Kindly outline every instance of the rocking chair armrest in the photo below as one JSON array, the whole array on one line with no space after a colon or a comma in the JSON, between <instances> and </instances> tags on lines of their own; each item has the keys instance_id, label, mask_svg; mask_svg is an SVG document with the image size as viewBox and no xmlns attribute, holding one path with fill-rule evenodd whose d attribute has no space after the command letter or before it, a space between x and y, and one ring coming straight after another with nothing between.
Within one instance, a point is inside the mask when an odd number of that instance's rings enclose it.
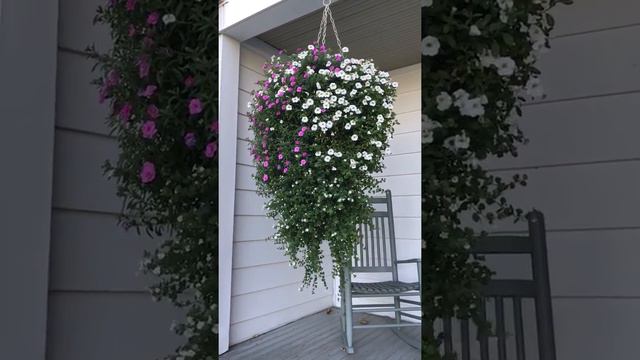
<instances>
[{"instance_id":1,"label":"rocking chair armrest","mask_svg":"<svg viewBox=\"0 0 640 360\"><path fill-rule=\"evenodd\" d=\"M420 263L421 261L421 259L415 258L414 259L396 260L396 264L415 263Z\"/></svg>"}]
</instances>

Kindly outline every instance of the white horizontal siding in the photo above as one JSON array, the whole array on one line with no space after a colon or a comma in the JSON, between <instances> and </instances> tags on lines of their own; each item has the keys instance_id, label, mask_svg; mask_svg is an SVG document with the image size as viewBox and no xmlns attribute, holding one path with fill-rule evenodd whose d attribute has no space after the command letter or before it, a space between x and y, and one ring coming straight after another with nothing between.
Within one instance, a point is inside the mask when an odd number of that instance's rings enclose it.
<instances>
[{"instance_id":1,"label":"white horizontal siding","mask_svg":"<svg viewBox=\"0 0 640 360\"><path fill-rule=\"evenodd\" d=\"M548 251L558 359L631 359L637 356L635 341L640 330L640 291L637 280L640 275L640 264L636 259L640 244L640 221L638 217L640 198L640 148L638 142L637 104L640 100L640 52L636 45L640 30L640 3L630 0L600 1L578 1L570 7L560 6L555 10L558 27L554 33L551 52L545 55L540 64L545 89L549 95L547 99L525 106L521 125L531 144L522 147L518 158L491 159L486 163L496 174L510 175L516 172L529 174L529 186L514 191L509 197L515 204L528 210L535 207L546 215ZM530 276L530 271L518 260L492 258L491 262L501 276L518 275ZM523 231L526 225L500 224L491 228L496 231Z\"/></svg>"},{"instance_id":2,"label":"white horizontal siding","mask_svg":"<svg viewBox=\"0 0 640 360\"><path fill-rule=\"evenodd\" d=\"M98 90L89 82L99 74L90 72L93 62L80 53L94 41L99 50L104 51L110 47L108 28L104 26L93 26L92 20L98 5L104 5L103 0L60 0L56 97L56 122L54 160L53 192L47 337L47 360L153 359L170 354L183 341L170 331L172 320L180 320L184 315L166 303L154 303L146 287L156 280L139 275L139 264L145 248L153 248L158 241L123 230L117 223L117 217L122 209L122 199L116 198L116 186L103 175L102 165L106 159L116 159L118 152L116 140L108 135L105 119L110 109L104 104L98 104Z\"/></svg>"}]
</instances>

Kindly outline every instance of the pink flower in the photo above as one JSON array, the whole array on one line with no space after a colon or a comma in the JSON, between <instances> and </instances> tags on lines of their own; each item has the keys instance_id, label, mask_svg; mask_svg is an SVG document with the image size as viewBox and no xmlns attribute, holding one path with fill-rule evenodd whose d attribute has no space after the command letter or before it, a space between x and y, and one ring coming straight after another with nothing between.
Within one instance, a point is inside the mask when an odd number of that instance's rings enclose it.
<instances>
[{"instance_id":1,"label":"pink flower","mask_svg":"<svg viewBox=\"0 0 640 360\"><path fill-rule=\"evenodd\" d=\"M135 8L137 0L127 0L126 5L126 10L131 11L133 11Z\"/></svg>"},{"instance_id":2,"label":"pink flower","mask_svg":"<svg viewBox=\"0 0 640 360\"><path fill-rule=\"evenodd\" d=\"M306 159L302 159L300 162L300 163L301 166L305 166L307 162L307 161Z\"/></svg>"},{"instance_id":3,"label":"pink flower","mask_svg":"<svg viewBox=\"0 0 640 360\"><path fill-rule=\"evenodd\" d=\"M196 143L196 136L193 132L189 132L185 134L184 139L185 144L188 148L192 148L195 147Z\"/></svg>"},{"instance_id":4,"label":"pink flower","mask_svg":"<svg viewBox=\"0 0 640 360\"><path fill-rule=\"evenodd\" d=\"M268 161L264 161L262 164L264 168L267 168L269 166L269 162Z\"/></svg>"},{"instance_id":5,"label":"pink flower","mask_svg":"<svg viewBox=\"0 0 640 360\"><path fill-rule=\"evenodd\" d=\"M154 121L147 121L141 126L142 137L146 139L152 139L157 132L157 130L156 125Z\"/></svg>"},{"instance_id":6,"label":"pink flower","mask_svg":"<svg viewBox=\"0 0 640 360\"><path fill-rule=\"evenodd\" d=\"M119 116L122 121L128 121L130 118L132 110L132 105L129 103L125 103L122 107L119 112Z\"/></svg>"},{"instance_id":7,"label":"pink flower","mask_svg":"<svg viewBox=\"0 0 640 360\"><path fill-rule=\"evenodd\" d=\"M302 91L302 87L297 87L296 90L297 93L301 93Z\"/></svg>"},{"instance_id":8,"label":"pink flower","mask_svg":"<svg viewBox=\"0 0 640 360\"><path fill-rule=\"evenodd\" d=\"M294 147L293 151L296 153L300 152L300 147L296 146L297 147Z\"/></svg>"},{"instance_id":9,"label":"pink flower","mask_svg":"<svg viewBox=\"0 0 640 360\"><path fill-rule=\"evenodd\" d=\"M269 176L266 174L264 174L262 178L263 182L267 182L269 180Z\"/></svg>"},{"instance_id":10,"label":"pink flower","mask_svg":"<svg viewBox=\"0 0 640 360\"><path fill-rule=\"evenodd\" d=\"M287 173L288 172L288 168L286 166L283 170L283 173Z\"/></svg>"},{"instance_id":11,"label":"pink flower","mask_svg":"<svg viewBox=\"0 0 640 360\"><path fill-rule=\"evenodd\" d=\"M298 136L300 137L304 136L305 132L302 130L298 132Z\"/></svg>"},{"instance_id":12,"label":"pink flower","mask_svg":"<svg viewBox=\"0 0 640 360\"><path fill-rule=\"evenodd\" d=\"M209 158L213 158L215 155L217 151L217 144L214 142L210 142L212 143L208 143L204 151L205 157Z\"/></svg>"},{"instance_id":13,"label":"pink flower","mask_svg":"<svg viewBox=\"0 0 640 360\"><path fill-rule=\"evenodd\" d=\"M198 114L202 112L202 105L201 101L197 98L193 98L195 99L191 99L189 103L189 112L191 115L195 115Z\"/></svg>"},{"instance_id":14,"label":"pink flower","mask_svg":"<svg viewBox=\"0 0 640 360\"><path fill-rule=\"evenodd\" d=\"M150 13L147 18L147 24L150 25L156 25L159 19L159 13L155 11L151 13Z\"/></svg>"},{"instance_id":15,"label":"pink flower","mask_svg":"<svg viewBox=\"0 0 640 360\"><path fill-rule=\"evenodd\" d=\"M187 76L184 80L184 85L188 88L194 85L195 81L195 79L191 76Z\"/></svg>"},{"instance_id":16,"label":"pink flower","mask_svg":"<svg viewBox=\"0 0 640 360\"><path fill-rule=\"evenodd\" d=\"M115 86L119 84L120 78L118 71L114 70L111 70L107 73L106 78L106 85L110 87Z\"/></svg>"},{"instance_id":17,"label":"pink flower","mask_svg":"<svg viewBox=\"0 0 640 360\"><path fill-rule=\"evenodd\" d=\"M143 47L146 48L150 48L153 46L154 42L154 41L151 37L147 36L146 35L143 39Z\"/></svg>"},{"instance_id":18,"label":"pink flower","mask_svg":"<svg viewBox=\"0 0 640 360\"><path fill-rule=\"evenodd\" d=\"M284 158L284 155L280 153L279 155L278 153L278 159L281 160Z\"/></svg>"},{"instance_id":19,"label":"pink flower","mask_svg":"<svg viewBox=\"0 0 640 360\"><path fill-rule=\"evenodd\" d=\"M142 183L146 184L151 182L155 179L156 175L155 165L152 162L146 161L143 165L140 172L140 178Z\"/></svg>"},{"instance_id":20,"label":"pink flower","mask_svg":"<svg viewBox=\"0 0 640 360\"><path fill-rule=\"evenodd\" d=\"M156 105L155 105L152 104L147 107L147 114L153 119L157 119L159 116L159 110Z\"/></svg>"},{"instance_id":21,"label":"pink flower","mask_svg":"<svg viewBox=\"0 0 640 360\"><path fill-rule=\"evenodd\" d=\"M218 134L219 130L219 122L216 120L215 120L211 123L210 128L211 132Z\"/></svg>"},{"instance_id":22,"label":"pink flower","mask_svg":"<svg viewBox=\"0 0 640 360\"><path fill-rule=\"evenodd\" d=\"M138 64L139 72L139 76L140 78L144 78L148 76L149 74L150 66L149 61L147 56L144 55L139 57L137 64Z\"/></svg>"},{"instance_id":23,"label":"pink flower","mask_svg":"<svg viewBox=\"0 0 640 360\"><path fill-rule=\"evenodd\" d=\"M342 60L342 56L341 54L337 54L336 53L335 58L337 61L341 61Z\"/></svg>"},{"instance_id":24,"label":"pink flower","mask_svg":"<svg viewBox=\"0 0 640 360\"><path fill-rule=\"evenodd\" d=\"M144 97L149 98L154 94L157 89L157 86L155 85L147 85L145 89L139 93L139 95Z\"/></svg>"}]
</instances>

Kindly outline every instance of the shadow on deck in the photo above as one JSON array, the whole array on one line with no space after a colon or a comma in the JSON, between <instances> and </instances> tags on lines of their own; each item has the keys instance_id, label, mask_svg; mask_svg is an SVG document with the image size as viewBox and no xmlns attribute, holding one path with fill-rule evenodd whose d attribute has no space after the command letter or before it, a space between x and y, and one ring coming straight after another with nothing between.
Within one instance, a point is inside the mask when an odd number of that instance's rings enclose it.
<instances>
[{"instance_id":1,"label":"shadow on deck","mask_svg":"<svg viewBox=\"0 0 640 360\"><path fill-rule=\"evenodd\" d=\"M390 328L376 329L354 329L354 340L355 354L350 355L345 352L343 340L340 328L340 310L333 308L329 314L325 311L311 315L231 347L229 351L218 358L222 360L251 360L255 359L284 360L420 360L420 352L399 338ZM367 314L354 314L356 325L363 318L370 324L392 323L393 319ZM411 327L400 330L413 343L418 343L420 338L420 327Z\"/></svg>"}]
</instances>

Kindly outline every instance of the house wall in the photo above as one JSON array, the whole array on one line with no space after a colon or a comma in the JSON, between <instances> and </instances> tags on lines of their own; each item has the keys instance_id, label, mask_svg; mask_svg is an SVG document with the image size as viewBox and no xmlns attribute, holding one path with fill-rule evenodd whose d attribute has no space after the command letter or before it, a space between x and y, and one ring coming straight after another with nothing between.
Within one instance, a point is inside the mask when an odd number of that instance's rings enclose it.
<instances>
[{"instance_id":1,"label":"house wall","mask_svg":"<svg viewBox=\"0 0 640 360\"><path fill-rule=\"evenodd\" d=\"M525 106L521 126L531 143L523 147L519 158L494 160L487 163L495 174L508 175L516 172L529 174L529 185L514 192L510 198L525 209L537 208L546 215L549 262L558 359L604 360L637 358L637 339L640 331L640 263L637 258L640 248L640 221L638 206L640 202L640 157L638 109L640 102L640 49L637 44L640 33L640 3L632 0L599 1L585 0L568 7L560 6L555 10L557 27L553 35L551 52L544 55L540 64L548 98ZM514 259L497 264L501 274L520 272L523 265L522 259ZM522 231L522 225L499 224L492 231Z\"/></svg>"},{"instance_id":2,"label":"house wall","mask_svg":"<svg viewBox=\"0 0 640 360\"><path fill-rule=\"evenodd\" d=\"M47 360L121 359L126 360L152 359L170 354L182 341L168 329L174 319L180 319L180 314L168 304L153 302L145 287L154 280L138 275L138 267L144 248L154 246L156 241L122 230L117 224L117 216L121 212L122 202L115 194L115 184L103 176L101 166L106 159L114 159L118 152L116 140L110 135L104 122L108 111L107 106L98 104L97 91L89 82L98 75L91 73L92 62L81 53L88 44L95 42L99 50L105 51L110 45L107 28L92 26L92 19L98 5L104 4L103 0L60 0L59 36L57 58L58 65L56 90L53 201L51 209L51 244L47 336Z\"/></svg>"},{"instance_id":3,"label":"house wall","mask_svg":"<svg viewBox=\"0 0 640 360\"><path fill-rule=\"evenodd\" d=\"M263 77L261 66L266 60L265 56L243 44L240 54L237 151L233 259L231 301L231 316L230 343L235 344L305 316L332 306L332 281L328 279L328 290L320 286L313 295L309 289L298 291L303 277L302 269L292 269L289 265L289 261L272 241L266 241L267 237L273 234L272 221L266 217L263 207L264 200L258 196L252 175L255 171L249 151L249 143L246 139L252 136L248 127L249 121L246 115L251 90L255 88L255 83ZM327 262L325 268L330 274L330 266Z\"/></svg>"}]
</instances>

